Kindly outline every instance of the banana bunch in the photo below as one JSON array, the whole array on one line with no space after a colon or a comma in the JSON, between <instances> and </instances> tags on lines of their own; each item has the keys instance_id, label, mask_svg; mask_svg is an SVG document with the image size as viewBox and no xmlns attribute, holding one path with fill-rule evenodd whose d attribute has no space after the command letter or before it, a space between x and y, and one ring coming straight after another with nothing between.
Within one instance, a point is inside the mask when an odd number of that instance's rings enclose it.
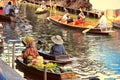
<instances>
[{"instance_id":1,"label":"banana bunch","mask_svg":"<svg viewBox=\"0 0 120 80\"><path fill-rule=\"evenodd\" d=\"M47 63L46 66L47 69L54 68L58 67L57 66L57 64L51 63Z\"/></svg>"}]
</instances>

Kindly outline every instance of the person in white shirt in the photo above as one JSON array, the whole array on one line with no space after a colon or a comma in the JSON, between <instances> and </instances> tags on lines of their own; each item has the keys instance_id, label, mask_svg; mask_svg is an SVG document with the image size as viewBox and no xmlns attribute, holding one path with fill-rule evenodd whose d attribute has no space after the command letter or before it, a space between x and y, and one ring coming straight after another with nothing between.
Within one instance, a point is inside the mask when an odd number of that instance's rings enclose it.
<instances>
[{"instance_id":1,"label":"person in white shirt","mask_svg":"<svg viewBox=\"0 0 120 80\"><path fill-rule=\"evenodd\" d=\"M47 8L45 2L46 1L42 1L41 7L42 9L46 9Z\"/></svg>"},{"instance_id":2,"label":"person in white shirt","mask_svg":"<svg viewBox=\"0 0 120 80\"><path fill-rule=\"evenodd\" d=\"M107 23L108 21L105 15L104 16L104 12L101 12L101 17L99 23L99 25L98 25L101 29L101 31L105 30L106 32L107 28Z\"/></svg>"}]
</instances>

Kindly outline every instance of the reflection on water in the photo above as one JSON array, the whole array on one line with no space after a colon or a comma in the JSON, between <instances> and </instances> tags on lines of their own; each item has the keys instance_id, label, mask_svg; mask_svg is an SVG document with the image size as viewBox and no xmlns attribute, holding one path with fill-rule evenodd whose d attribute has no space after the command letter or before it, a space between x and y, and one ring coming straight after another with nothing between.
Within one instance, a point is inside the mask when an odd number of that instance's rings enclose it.
<instances>
[{"instance_id":1,"label":"reflection on water","mask_svg":"<svg viewBox=\"0 0 120 80\"><path fill-rule=\"evenodd\" d=\"M86 56L91 60L96 60L98 63L103 65L102 69L105 69L102 71L112 71L116 74L120 73L120 57L119 42L120 38L118 37L119 35L119 33L116 33L116 36L111 37L109 36L100 36L88 35L87 34L86 39L83 34L80 33L80 30L67 28L62 26L58 27L59 26L54 25L51 23L46 19L49 15L49 13L44 14L42 15L38 15L34 14L35 6L32 9L31 6L28 6L27 9L28 9L27 16L29 20L30 20L32 25L34 25L34 31L37 31L38 35L50 35L50 36L58 34L62 36L65 42L64 43L65 47L68 52L69 55L72 56L80 57L82 56ZM48 37L47 41L51 40L50 39L50 37ZM51 14L54 15L54 14L55 13ZM58 13L59 15L59 12Z\"/></svg>"},{"instance_id":2,"label":"reflection on water","mask_svg":"<svg viewBox=\"0 0 120 80\"><path fill-rule=\"evenodd\" d=\"M119 43L120 45L119 39L120 41L119 35L119 31L114 34L116 35L112 37L110 36L91 35L86 35L86 37L82 34L81 34L80 30L68 28L63 26L59 26L54 25L51 23L46 19L49 15L49 13L46 13L41 15L37 15L33 12L36 10L37 6L32 6L28 4L26 8L27 10L26 15L27 13L27 17L30 21L30 25L31 23L33 26L33 32L36 33L37 33L37 37L39 38L39 36L44 36L41 38L44 38L48 43L49 45L51 42L50 37L54 35L58 34L62 36L64 40L64 44L66 49L67 50L69 55L72 56L78 57L80 59L83 57L87 57L94 62L87 62L89 61L88 59L82 60L79 60L78 64L84 64L83 67L86 64L90 68L91 65L94 70L97 69L99 69L95 71L97 72L99 70L100 73L100 70L105 71L104 74L106 71L108 72L112 71L114 73L110 73L113 75L116 74L120 74L120 52L119 47L120 49ZM85 69L80 66L78 68ZM54 13L51 14L54 15ZM102 71L101 74L103 73ZM99 76L98 74L97 76ZM58 13L59 15L59 12ZM82 62L84 63L81 63Z\"/></svg>"}]
</instances>

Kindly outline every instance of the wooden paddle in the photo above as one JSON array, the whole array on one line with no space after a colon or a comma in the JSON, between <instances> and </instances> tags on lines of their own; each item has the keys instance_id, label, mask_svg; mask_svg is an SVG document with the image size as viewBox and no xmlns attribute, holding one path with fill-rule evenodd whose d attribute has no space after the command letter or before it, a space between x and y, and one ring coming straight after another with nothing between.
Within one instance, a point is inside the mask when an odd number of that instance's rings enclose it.
<instances>
[{"instance_id":1,"label":"wooden paddle","mask_svg":"<svg viewBox=\"0 0 120 80\"><path fill-rule=\"evenodd\" d=\"M94 28L98 26L98 24L94 27L89 27L86 29L81 32L85 34L87 33L87 32Z\"/></svg>"}]
</instances>

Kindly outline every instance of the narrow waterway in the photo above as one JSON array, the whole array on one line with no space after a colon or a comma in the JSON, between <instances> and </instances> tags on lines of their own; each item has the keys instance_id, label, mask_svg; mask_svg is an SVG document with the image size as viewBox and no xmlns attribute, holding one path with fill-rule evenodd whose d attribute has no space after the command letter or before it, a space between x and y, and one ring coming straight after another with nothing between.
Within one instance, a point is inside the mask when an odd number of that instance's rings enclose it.
<instances>
[{"instance_id":1,"label":"narrow waterway","mask_svg":"<svg viewBox=\"0 0 120 80\"><path fill-rule=\"evenodd\" d=\"M89 64L89 62L80 60L81 61L86 63L82 65L88 64L86 68L92 67L91 72L92 70L93 69L97 69L92 71L96 71L96 74L92 75L94 74L91 73L92 76L100 76L101 80L105 79L106 78L113 78L120 79L120 49L119 51L120 46L119 43L120 45L119 39L120 41L119 34L119 28L114 35L115 36L111 36L93 35L86 35L81 34L80 30L68 28L61 26L57 27L59 26L54 25L47 20L46 18L51 15L61 14L61 12L57 12L56 14L55 10L52 11L48 13L42 15L38 15L34 14L34 10L36 9L36 6L29 6L32 4L28 4L27 9L28 11L26 12L28 19L33 23L31 23L34 27L34 31L38 31L36 32L40 35L47 35L47 37L45 38L48 43L50 42L50 36L59 34L60 35L62 36L65 42L64 43L65 47L68 52L69 55L73 57L73 56L79 58L79 59L84 56L85 57L89 58L92 62L93 60L93 64ZM78 65L77 63L82 63L78 61L78 62L75 64ZM92 23L92 20L96 20L95 19L91 19L91 21ZM78 70L80 67L79 65ZM89 68L88 71L89 73ZM93 65L94 64L96 65ZM95 67L96 66L98 67Z\"/></svg>"},{"instance_id":2,"label":"narrow waterway","mask_svg":"<svg viewBox=\"0 0 120 80\"><path fill-rule=\"evenodd\" d=\"M120 32L119 28L113 36L91 35L85 35L81 33L81 31L76 29L53 25L52 23L47 20L47 17L51 15L63 14L64 13L54 11L54 10L44 14L38 15L35 14L35 11L38 6L37 6L34 4L29 3L25 3L23 9L26 8L26 14L28 19L33 26L33 31L37 38L40 39L46 40L47 46L45 46L45 51L48 51L50 48L51 42L50 38L54 35L60 35L62 36L64 40L64 44L66 49L68 53L71 57L74 57L78 60L73 62L75 62L72 66L77 67L75 68L70 67L84 79L85 78L87 78L91 76L98 76L101 80L105 80L107 78L113 78L120 79L120 44L119 40L120 42L119 34L120 36ZM91 20L93 20L92 18Z\"/></svg>"}]
</instances>

